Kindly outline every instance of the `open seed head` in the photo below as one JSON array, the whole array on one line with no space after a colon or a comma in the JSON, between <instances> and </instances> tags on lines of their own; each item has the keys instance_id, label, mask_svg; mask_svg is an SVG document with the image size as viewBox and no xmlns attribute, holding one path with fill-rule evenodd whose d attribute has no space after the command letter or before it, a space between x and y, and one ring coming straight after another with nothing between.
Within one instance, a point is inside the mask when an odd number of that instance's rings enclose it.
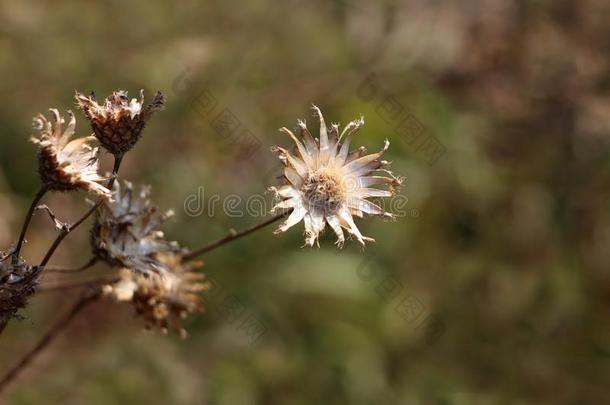
<instances>
[{"instance_id":1,"label":"open seed head","mask_svg":"<svg viewBox=\"0 0 610 405\"><path fill-rule=\"evenodd\" d=\"M176 243L165 240L163 233L158 228L169 218L173 215L173 211L169 210L163 213L159 213L157 207L152 204L149 197L150 193L150 187L142 187L139 193L135 193L130 182L119 183L115 181L112 199L105 200L98 211L91 233L91 243L95 256L105 261L112 266L128 268L134 271L146 274L156 273L165 270L165 264L155 257L160 253L176 251L178 247Z\"/></svg>"},{"instance_id":2,"label":"open seed head","mask_svg":"<svg viewBox=\"0 0 610 405\"><path fill-rule=\"evenodd\" d=\"M93 94L87 97L77 91L75 96L78 107L82 109L90 123L96 137L104 147L115 156L122 155L133 147L140 138L147 122L155 112L163 108L166 99L161 92L157 92L151 103L144 107L144 91L140 90L140 99L129 99L127 91L120 90L112 93L103 103L99 104Z\"/></svg>"},{"instance_id":3,"label":"open seed head","mask_svg":"<svg viewBox=\"0 0 610 405\"><path fill-rule=\"evenodd\" d=\"M287 220L280 225L276 233L284 232L302 220L305 227L305 245L314 246L327 223L337 235L337 246L342 247L345 240L343 228L364 247L366 241L375 241L362 235L354 221L354 216L362 218L364 214L377 215L390 218L394 216L367 199L374 197L392 197L402 181L385 168L389 163L380 159L389 146L387 139L381 152L367 155L363 147L350 152L349 148L352 136L365 124L363 118L350 122L339 135L339 125L334 124L327 128L323 115L317 107L313 106L314 113L318 116L320 124L319 139L315 139L308 130L304 121L299 120L297 124L298 137L285 127L279 130L290 136L296 145L296 149L294 153L278 146L273 147L284 167L283 185L269 188L276 194L279 201L271 211L292 210ZM379 189L372 186L386 185L388 189ZM382 174L373 175L376 171Z\"/></svg>"},{"instance_id":4,"label":"open seed head","mask_svg":"<svg viewBox=\"0 0 610 405\"><path fill-rule=\"evenodd\" d=\"M186 332L181 324L181 320L185 318L190 314L203 311L200 293L210 287L204 280L204 275L195 270L203 265L200 261L183 261L181 253L171 252L157 254L158 261L163 263L166 270L149 276L124 269L121 272L121 278L117 283L104 286L103 290L106 295L119 302L128 302L133 305L138 315L143 318L147 329L158 329L165 333L170 329L179 331L182 336L186 336Z\"/></svg>"},{"instance_id":5,"label":"open seed head","mask_svg":"<svg viewBox=\"0 0 610 405\"><path fill-rule=\"evenodd\" d=\"M59 191L69 191L79 189L90 191L102 196L107 197L110 193L108 189L98 183L106 179L98 175L98 163L99 149L91 146L91 142L96 140L93 136L71 139L75 132L76 121L72 112L68 111L70 119L66 127L65 121L57 109L50 109L53 117L53 122L48 121L46 117L41 114L34 118L34 128L40 132L39 138L31 137L32 142L39 146L38 156L39 160L39 173L42 181L49 189Z\"/></svg>"}]
</instances>

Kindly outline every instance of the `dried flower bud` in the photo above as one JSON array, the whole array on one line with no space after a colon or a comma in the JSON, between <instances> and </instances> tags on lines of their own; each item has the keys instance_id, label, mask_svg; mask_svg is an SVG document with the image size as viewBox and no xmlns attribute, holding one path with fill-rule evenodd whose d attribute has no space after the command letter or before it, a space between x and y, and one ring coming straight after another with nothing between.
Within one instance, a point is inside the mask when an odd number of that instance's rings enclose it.
<instances>
[{"instance_id":1,"label":"dried flower bud","mask_svg":"<svg viewBox=\"0 0 610 405\"><path fill-rule=\"evenodd\" d=\"M122 188L119 182L115 182L113 199L104 201L97 214L91 233L91 241L94 255L112 266L123 267L146 274L159 272L165 270L165 265L156 258L157 253L174 251L178 249L177 243L163 240L163 233L156 229L174 213L170 210L160 215L149 199L150 189L143 186L139 194L134 195L132 183L125 182Z\"/></svg>"},{"instance_id":2,"label":"dried flower bud","mask_svg":"<svg viewBox=\"0 0 610 405\"><path fill-rule=\"evenodd\" d=\"M51 109L54 122L50 122L40 113L34 120L34 128L40 131L40 138L32 137L32 141L39 146L39 173L42 181L48 189L59 191L68 191L81 189L94 192L102 196L108 196L110 191L96 182L106 180L98 174L98 159L99 153L98 148L93 148L89 143L95 140L94 136L69 140L74 134L76 122L74 115L69 110L70 121L64 130L65 119L59 115L58 109Z\"/></svg>"},{"instance_id":3,"label":"dried flower bud","mask_svg":"<svg viewBox=\"0 0 610 405\"><path fill-rule=\"evenodd\" d=\"M4 327L9 320L15 317L18 310L26 306L28 297L34 293L39 280L40 271L38 267L31 267L20 257L15 260L11 256L0 251L0 331Z\"/></svg>"},{"instance_id":4,"label":"dried flower bud","mask_svg":"<svg viewBox=\"0 0 610 405\"><path fill-rule=\"evenodd\" d=\"M145 275L122 269L121 278L117 283L104 286L103 290L106 295L119 302L130 302L134 307L138 315L143 318L147 329L159 329L166 334L170 328L179 331L182 336L186 338L186 332L181 325L180 321L192 313L203 311L201 299L198 293L209 288L208 284L203 282L204 275L195 271L203 263L196 261L184 262L180 253L161 253L157 255L157 259L164 264L167 270L157 274Z\"/></svg>"},{"instance_id":5,"label":"dried flower bud","mask_svg":"<svg viewBox=\"0 0 610 405\"><path fill-rule=\"evenodd\" d=\"M319 140L313 138L303 121L298 121L298 129L303 143L289 130L285 128L280 129L290 136L296 145L297 152L294 154L285 149L276 146L272 150L277 153L284 166L284 186L270 188L281 201L271 211L293 209L286 221L280 225L276 233L281 233L303 220L305 227L306 245L313 246L328 222L337 237L337 246L342 247L344 240L343 227L364 247L366 241L375 241L362 235L354 222L353 216L362 217L364 213L392 218L391 214L367 199L373 197L392 197L396 188L401 184L401 180L383 168L390 163L379 159L390 145L386 139L383 151L366 156L363 147L349 153L349 147L352 135L365 124L362 118L349 123L339 136L339 125L334 124L328 129L319 108L312 106L320 122L320 131ZM388 185L389 191L370 187L383 184ZM383 171L388 176L371 176L374 171Z\"/></svg>"},{"instance_id":6,"label":"dried flower bud","mask_svg":"<svg viewBox=\"0 0 610 405\"><path fill-rule=\"evenodd\" d=\"M88 97L76 92L77 105L83 110L90 123L95 135L102 145L111 153L116 156L120 156L131 149L140 138L146 123L155 112L163 109L165 98L162 93L157 92L152 102L144 108L144 91L140 90L140 100L133 99L129 100L127 91L121 91L112 92L102 105L98 104L93 94Z\"/></svg>"}]
</instances>

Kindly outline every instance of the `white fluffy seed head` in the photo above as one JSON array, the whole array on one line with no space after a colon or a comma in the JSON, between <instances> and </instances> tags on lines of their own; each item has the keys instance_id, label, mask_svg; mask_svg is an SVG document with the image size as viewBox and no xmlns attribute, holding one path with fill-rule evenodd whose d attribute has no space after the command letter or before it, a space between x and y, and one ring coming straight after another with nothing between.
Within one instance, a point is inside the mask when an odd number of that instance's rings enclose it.
<instances>
[{"instance_id":1,"label":"white fluffy seed head","mask_svg":"<svg viewBox=\"0 0 610 405\"><path fill-rule=\"evenodd\" d=\"M346 126L339 137L339 125L334 124L327 128L321 111L314 106L314 114L320 120L320 139L314 139L309 132L303 120L297 120L297 131L301 134L301 139L286 128L280 129L295 141L296 152L292 153L278 146L272 148L284 166L284 185L278 188L272 188L279 201L271 211L291 209L292 211L286 221L282 223L276 232L283 232L302 220L305 226L306 244L312 246L317 243L318 237L328 223L337 236L337 244L340 248L345 240L343 232L344 229L362 245L373 240L362 235L355 224L353 217L361 217L365 214L384 216L392 216L367 198L377 197L391 197L400 183L399 179L383 169L389 163L379 159L389 146L389 141L385 141L383 149L377 153L366 155L366 150L361 147L349 153L348 147L352 137L364 124L363 118L353 121ZM389 190L373 188L378 185L389 185ZM390 175L388 176L372 175L375 171Z\"/></svg>"}]
</instances>

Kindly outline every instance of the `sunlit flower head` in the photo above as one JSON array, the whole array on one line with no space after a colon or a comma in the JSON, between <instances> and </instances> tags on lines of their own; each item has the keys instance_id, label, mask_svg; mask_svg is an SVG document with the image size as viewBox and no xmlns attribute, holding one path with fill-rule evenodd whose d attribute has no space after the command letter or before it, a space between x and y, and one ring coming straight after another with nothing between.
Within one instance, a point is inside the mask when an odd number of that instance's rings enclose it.
<instances>
[{"instance_id":1,"label":"sunlit flower head","mask_svg":"<svg viewBox=\"0 0 610 405\"><path fill-rule=\"evenodd\" d=\"M119 182L115 182L112 200L105 200L98 211L91 235L91 240L94 254L99 258L114 266L128 268L134 271L146 274L155 273L165 270L165 264L157 260L157 254L174 251L178 248L176 243L165 241L163 233L157 228L173 215L171 209L162 214L157 212L157 208L149 200L150 187L142 187L139 193L134 193L132 184L125 181L122 187Z\"/></svg>"},{"instance_id":2,"label":"sunlit flower head","mask_svg":"<svg viewBox=\"0 0 610 405\"><path fill-rule=\"evenodd\" d=\"M65 126L65 121L57 109L50 109L53 117L53 122L49 122L46 117L40 114L33 121L34 128L40 131L40 138L32 137L32 141L39 146L39 173L42 181L48 189L59 191L69 191L79 189L93 192L103 196L108 196L110 191L97 182L105 180L98 173L98 159L99 153L98 148L90 146L91 141L96 141L92 136L70 140L75 131L76 121L72 111L68 112L71 121Z\"/></svg>"},{"instance_id":3,"label":"sunlit flower head","mask_svg":"<svg viewBox=\"0 0 610 405\"><path fill-rule=\"evenodd\" d=\"M130 302L134 307L138 315L143 318L147 329L158 329L165 333L170 329L178 330L182 336L186 337L186 332L181 325L181 321L190 314L203 311L202 300L199 294L210 286L204 282L204 275L195 270L203 265L200 261L184 261L180 253L169 252L157 254L157 259L164 264L166 270L157 274L145 275L125 269L121 270L121 277L118 282L103 287L104 293L119 302Z\"/></svg>"},{"instance_id":4,"label":"sunlit flower head","mask_svg":"<svg viewBox=\"0 0 610 405\"><path fill-rule=\"evenodd\" d=\"M337 235L337 245L341 248L345 240L343 228L364 247L366 241L375 241L362 235L354 221L354 216L361 217L365 214L376 215L392 218L392 214L386 212L378 205L367 199L373 197L391 197L402 181L385 168L389 163L380 159L389 146L387 139L381 152L367 155L364 147L349 152L351 138L364 124L363 118L350 122L339 135L339 124L334 124L327 128L322 113L317 107L313 106L314 113L318 116L320 123L319 139L315 139L308 130L304 121L298 121L297 126L298 137L291 131L286 128L279 129L290 136L296 145L296 151L293 153L276 145L272 150L277 153L284 166L284 185L270 188L280 200L271 211L292 210L286 221L281 224L275 233L281 233L303 220L305 228L305 245L314 246L327 223ZM389 186L387 190L375 188L378 184ZM377 171L384 175L373 175Z\"/></svg>"},{"instance_id":5,"label":"sunlit flower head","mask_svg":"<svg viewBox=\"0 0 610 405\"><path fill-rule=\"evenodd\" d=\"M103 146L111 153L115 155L122 155L133 147L140 138L146 123L155 112L163 109L165 98L162 93L157 92L151 103L144 107L144 91L140 90L140 99L129 99L127 91L120 90L112 93L102 104L98 104L95 95L87 96L77 92L76 96L77 104L83 111L90 122L95 135Z\"/></svg>"},{"instance_id":6,"label":"sunlit flower head","mask_svg":"<svg viewBox=\"0 0 610 405\"><path fill-rule=\"evenodd\" d=\"M34 294L36 286L38 285L40 273L39 268L30 266L21 258L15 258L0 251L0 331L8 321L16 316L18 310L26 306L28 297Z\"/></svg>"}]
</instances>

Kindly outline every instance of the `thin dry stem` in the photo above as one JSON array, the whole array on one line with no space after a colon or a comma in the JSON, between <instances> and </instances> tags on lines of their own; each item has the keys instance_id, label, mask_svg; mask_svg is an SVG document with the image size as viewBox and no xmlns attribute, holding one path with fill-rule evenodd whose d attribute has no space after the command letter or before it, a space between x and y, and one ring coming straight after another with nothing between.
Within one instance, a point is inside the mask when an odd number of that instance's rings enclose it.
<instances>
[{"instance_id":1,"label":"thin dry stem","mask_svg":"<svg viewBox=\"0 0 610 405\"><path fill-rule=\"evenodd\" d=\"M24 242L26 233L34 213L38 204L48 190L46 186L41 186L41 187L33 199L25 218L20 234L18 241L14 250L12 254L13 260L17 260Z\"/></svg>"},{"instance_id":2,"label":"thin dry stem","mask_svg":"<svg viewBox=\"0 0 610 405\"><path fill-rule=\"evenodd\" d=\"M37 289L37 293L45 293L63 291L80 287L87 286L96 286L108 284L113 284L121 280L116 277L111 278L107 277L97 277L97 278L75 281L66 282L62 283L58 283L54 285L42 285Z\"/></svg>"},{"instance_id":3,"label":"thin dry stem","mask_svg":"<svg viewBox=\"0 0 610 405\"><path fill-rule=\"evenodd\" d=\"M245 236L278 221L288 215L291 211L276 215L265 221L259 224L248 227L238 231L230 229L228 234L224 237L218 240L186 254L184 255L184 259L188 260L213 250L227 243Z\"/></svg>"},{"instance_id":4,"label":"thin dry stem","mask_svg":"<svg viewBox=\"0 0 610 405\"><path fill-rule=\"evenodd\" d=\"M45 266L49 261L57 248L66 237L86 220L89 216L93 214L102 203L102 198L97 203L86 212L78 221L71 225L61 229L59 234L54 241L42 260L39 266ZM118 155L115 156L114 165L112 173L112 177L107 184L107 188L112 188L122 161L122 156Z\"/></svg>"},{"instance_id":5,"label":"thin dry stem","mask_svg":"<svg viewBox=\"0 0 610 405\"><path fill-rule=\"evenodd\" d=\"M57 267L52 267L48 266L43 270L47 273L77 273L83 271L92 267L98 262L98 258L92 256L89 261L84 264L80 266L75 268Z\"/></svg>"},{"instance_id":6,"label":"thin dry stem","mask_svg":"<svg viewBox=\"0 0 610 405\"><path fill-rule=\"evenodd\" d=\"M58 336L61 331L65 329L78 314L91 303L98 299L101 295L101 290L98 288L87 288L67 313L66 313L53 325L36 345L14 366L10 369L0 381L0 392L4 391L9 384L34 360L41 351L45 348Z\"/></svg>"}]
</instances>

